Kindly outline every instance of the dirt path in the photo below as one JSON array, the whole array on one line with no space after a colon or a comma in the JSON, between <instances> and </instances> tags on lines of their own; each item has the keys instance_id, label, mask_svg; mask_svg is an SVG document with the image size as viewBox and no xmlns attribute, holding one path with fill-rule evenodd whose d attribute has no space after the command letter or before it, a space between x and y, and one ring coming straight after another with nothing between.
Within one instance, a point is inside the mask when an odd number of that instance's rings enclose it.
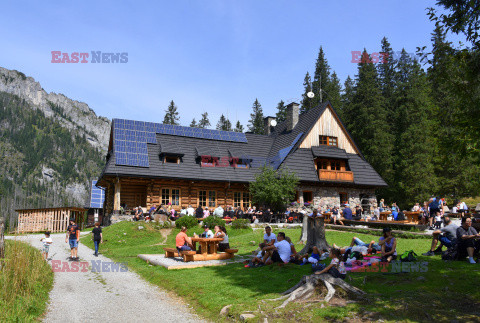
<instances>
[{"instance_id":1,"label":"dirt path","mask_svg":"<svg viewBox=\"0 0 480 323\"><path fill-rule=\"evenodd\" d=\"M53 259L48 262L61 271L56 271L53 289L50 294L50 302L43 322L175 322L201 322L184 304L175 300L158 288L148 283L135 273L130 271L111 270L111 260L101 255L95 257L92 250L80 243L79 250L80 263L78 272L67 272L62 269L71 269L71 263L67 259L70 255L69 247L65 242L65 234L52 234L53 242L48 256ZM41 248L40 238L44 235L29 235L14 238L28 242L35 247ZM100 268L100 272L92 272L96 268ZM94 269L92 266L92 261L96 261ZM104 270L101 266L106 266L110 268ZM11 239L15 237L5 237Z\"/></svg>"}]
</instances>

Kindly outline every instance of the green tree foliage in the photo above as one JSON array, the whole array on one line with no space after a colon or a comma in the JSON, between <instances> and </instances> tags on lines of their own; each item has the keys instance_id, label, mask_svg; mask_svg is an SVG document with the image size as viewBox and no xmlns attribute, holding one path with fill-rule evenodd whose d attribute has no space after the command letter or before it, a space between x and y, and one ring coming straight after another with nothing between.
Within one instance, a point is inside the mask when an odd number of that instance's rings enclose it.
<instances>
[{"instance_id":1,"label":"green tree foliage","mask_svg":"<svg viewBox=\"0 0 480 323\"><path fill-rule=\"evenodd\" d=\"M179 114L177 110L177 106L175 104L173 100L172 100L169 105L167 109L164 117L163 124L178 125L179 125L179 121L180 119Z\"/></svg>"},{"instance_id":2,"label":"green tree foliage","mask_svg":"<svg viewBox=\"0 0 480 323\"><path fill-rule=\"evenodd\" d=\"M49 103L57 112L55 117L46 117L42 111L34 108L20 97L0 91L0 125L0 157L0 178L1 202L8 201L8 206L15 204L17 208L50 207L64 205L76 206L73 201L72 197L65 192L65 188L68 184L77 183L84 184L89 190L89 181L99 175L104 164L104 156L90 144L82 128L67 129L56 119L59 113L64 113L59 106ZM42 172L44 167L50 168L51 177ZM94 134L87 133L89 138L97 138ZM9 211L4 209L5 213Z\"/></svg>"},{"instance_id":3,"label":"green tree foliage","mask_svg":"<svg viewBox=\"0 0 480 323\"><path fill-rule=\"evenodd\" d=\"M305 112L309 110L313 107L314 107L314 103L313 99L308 97L307 95L308 93L313 91L311 78L309 73L308 70L305 76L303 84L304 88L304 93L302 94L302 98L300 110L301 113ZM285 117L286 119L286 114Z\"/></svg>"},{"instance_id":4,"label":"green tree foliage","mask_svg":"<svg viewBox=\"0 0 480 323\"><path fill-rule=\"evenodd\" d=\"M353 114L351 110L353 106L353 99L355 92L355 84L351 77L347 75L347 78L344 84L344 90L341 96L341 103L340 107L336 109L337 112L343 122L347 125L352 122Z\"/></svg>"},{"instance_id":5,"label":"green tree foliage","mask_svg":"<svg viewBox=\"0 0 480 323\"><path fill-rule=\"evenodd\" d=\"M331 77L331 81L328 93L325 94L327 94L327 98L336 110L341 109L341 95L342 89L339 78L335 72L333 72Z\"/></svg>"},{"instance_id":6,"label":"green tree foliage","mask_svg":"<svg viewBox=\"0 0 480 323\"><path fill-rule=\"evenodd\" d=\"M395 88L395 63L394 54L390 44L385 36L381 42L381 54L377 68L382 94L384 98L386 106L390 113L394 113L395 99L393 95Z\"/></svg>"},{"instance_id":7,"label":"green tree foliage","mask_svg":"<svg viewBox=\"0 0 480 323\"><path fill-rule=\"evenodd\" d=\"M384 100L380 89L378 75L373 63L358 63L358 75L356 76L355 87L351 111L351 121L348 125L349 130L365 157L379 174L381 174L388 184L392 184L392 166L393 136L391 130L392 124L394 117L387 113ZM362 55L368 55L366 51Z\"/></svg>"},{"instance_id":8,"label":"green tree foliage","mask_svg":"<svg viewBox=\"0 0 480 323\"><path fill-rule=\"evenodd\" d=\"M261 170L255 177L255 182L250 183L249 187L253 202L260 205L264 205L269 207L275 211L282 211L288 203L292 201L295 198L296 188L299 182L297 176L293 173L284 168L282 171L276 171L270 167L264 166Z\"/></svg>"},{"instance_id":9,"label":"green tree foliage","mask_svg":"<svg viewBox=\"0 0 480 323\"><path fill-rule=\"evenodd\" d=\"M327 91L328 94L331 89L330 69L331 69L325 56L322 46L320 46L319 53L316 62L315 66L315 70L312 85L312 90L316 96L312 100L312 108L318 105L327 99L323 93L320 96L320 90Z\"/></svg>"},{"instance_id":10,"label":"green tree foliage","mask_svg":"<svg viewBox=\"0 0 480 323\"><path fill-rule=\"evenodd\" d=\"M237 121L235 128L233 131L238 132L244 132L244 128L242 124L241 125L240 121Z\"/></svg>"},{"instance_id":11,"label":"green tree foliage","mask_svg":"<svg viewBox=\"0 0 480 323\"><path fill-rule=\"evenodd\" d=\"M250 114L250 118L248 127L250 132L252 132L256 134L264 134L264 123L263 119L264 119L263 111L261 105L258 100L259 99L255 99L255 100L252 107L252 113Z\"/></svg>"},{"instance_id":12,"label":"green tree foliage","mask_svg":"<svg viewBox=\"0 0 480 323\"><path fill-rule=\"evenodd\" d=\"M200 121L198 123L198 128L207 128L211 126L208 116L208 114L207 112L203 112Z\"/></svg>"},{"instance_id":13,"label":"green tree foliage","mask_svg":"<svg viewBox=\"0 0 480 323\"><path fill-rule=\"evenodd\" d=\"M285 104L283 100L281 100L278 104L277 106L276 119L277 122L280 123L286 120L286 113L287 113Z\"/></svg>"},{"instance_id":14,"label":"green tree foliage","mask_svg":"<svg viewBox=\"0 0 480 323\"><path fill-rule=\"evenodd\" d=\"M228 131L232 131L232 125L228 118L227 118L222 114L216 126L216 129L219 130Z\"/></svg>"},{"instance_id":15,"label":"green tree foliage","mask_svg":"<svg viewBox=\"0 0 480 323\"><path fill-rule=\"evenodd\" d=\"M191 123L190 122L190 127L198 127L197 123L194 117Z\"/></svg>"},{"instance_id":16,"label":"green tree foliage","mask_svg":"<svg viewBox=\"0 0 480 323\"><path fill-rule=\"evenodd\" d=\"M393 152L395 173L392 188L394 192L394 197L404 204L412 205L416 202L428 200L432 193L437 191L437 182L432 158L437 150L434 135L434 125L432 121L432 103L430 89L426 74L422 69L418 61L411 59L404 49L399 60L394 80L396 87L394 94L395 100L395 123L393 129L396 144Z\"/></svg>"}]
</instances>

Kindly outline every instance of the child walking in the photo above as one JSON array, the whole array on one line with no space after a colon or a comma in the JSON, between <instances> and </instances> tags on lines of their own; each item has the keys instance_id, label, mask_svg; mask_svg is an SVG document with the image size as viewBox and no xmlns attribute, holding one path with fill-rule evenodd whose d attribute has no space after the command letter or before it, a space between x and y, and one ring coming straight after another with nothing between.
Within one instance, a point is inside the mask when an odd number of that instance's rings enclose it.
<instances>
[{"instance_id":1,"label":"child walking","mask_svg":"<svg viewBox=\"0 0 480 323\"><path fill-rule=\"evenodd\" d=\"M96 221L94 229L92 231L92 240L94 241L95 251L94 255L97 257L98 257L99 244L102 243L103 243L103 237L102 230L100 227L100 223Z\"/></svg>"},{"instance_id":2,"label":"child walking","mask_svg":"<svg viewBox=\"0 0 480 323\"><path fill-rule=\"evenodd\" d=\"M315 274L319 274L328 273L334 277L334 278L338 278L345 279L346 277L346 271L345 266L343 261L340 261L341 252L340 249L336 248L332 248L329 256L332 260L330 264L322 270L320 271L315 272Z\"/></svg>"},{"instance_id":3,"label":"child walking","mask_svg":"<svg viewBox=\"0 0 480 323\"><path fill-rule=\"evenodd\" d=\"M50 238L50 232L46 231L48 232L45 232L45 237L40 240L43 244L42 253L43 258L47 261L48 261L48 257L49 249L50 246L53 242L52 238Z\"/></svg>"}]
</instances>

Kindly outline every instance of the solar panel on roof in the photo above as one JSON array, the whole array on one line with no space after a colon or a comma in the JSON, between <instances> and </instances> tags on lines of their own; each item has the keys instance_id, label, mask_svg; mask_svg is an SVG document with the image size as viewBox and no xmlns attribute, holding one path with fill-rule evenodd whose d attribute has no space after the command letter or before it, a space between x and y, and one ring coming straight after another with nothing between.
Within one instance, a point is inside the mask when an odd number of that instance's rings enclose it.
<instances>
[{"instance_id":1,"label":"solar panel on roof","mask_svg":"<svg viewBox=\"0 0 480 323\"><path fill-rule=\"evenodd\" d=\"M114 152L116 157L115 162L118 165L149 167L147 143L156 144L156 134L163 134L217 140L239 142L247 142L246 134L242 133L231 132L171 125L148 122L120 119L113 119L114 133Z\"/></svg>"},{"instance_id":2,"label":"solar panel on roof","mask_svg":"<svg viewBox=\"0 0 480 323\"><path fill-rule=\"evenodd\" d=\"M303 132L300 132L292 142L291 145L280 150L279 151L275 157L273 157L270 163L271 165L274 169L278 169L286 157L287 157L291 150L296 144L303 134Z\"/></svg>"}]
</instances>

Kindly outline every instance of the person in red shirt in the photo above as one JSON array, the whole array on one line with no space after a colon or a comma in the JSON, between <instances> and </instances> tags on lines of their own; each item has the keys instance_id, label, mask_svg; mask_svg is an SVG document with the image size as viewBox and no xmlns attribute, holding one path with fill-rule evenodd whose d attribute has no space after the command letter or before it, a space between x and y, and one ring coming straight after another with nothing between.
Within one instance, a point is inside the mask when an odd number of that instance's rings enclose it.
<instances>
[{"instance_id":1,"label":"person in red shirt","mask_svg":"<svg viewBox=\"0 0 480 323\"><path fill-rule=\"evenodd\" d=\"M179 252L182 251L191 251L193 246L192 247L192 242L190 237L188 237L186 233L187 229L186 227L182 227L180 232L177 234L176 239L176 247Z\"/></svg>"}]
</instances>

